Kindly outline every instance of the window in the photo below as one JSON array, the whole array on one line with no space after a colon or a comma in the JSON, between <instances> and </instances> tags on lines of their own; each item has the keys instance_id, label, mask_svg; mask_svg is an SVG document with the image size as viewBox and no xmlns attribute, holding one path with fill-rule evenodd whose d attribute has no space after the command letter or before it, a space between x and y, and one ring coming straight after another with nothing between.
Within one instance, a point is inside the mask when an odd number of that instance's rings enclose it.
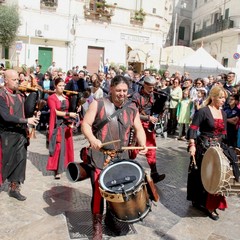
<instances>
[{"instance_id":1,"label":"window","mask_svg":"<svg viewBox=\"0 0 240 240\"><path fill-rule=\"evenodd\" d=\"M222 63L223 61L223 65L224 67L228 67L228 58L223 58Z\"/></svg>"},{"instance_id":2,"label":"window","mask_svg":"<svg viewBox=\"0 0 240 240\"><path fill-rule=\"evenodd\" d=\"M179 40L184 40L185 27L181 26L179 28Z\"/></svg>"},{"instance_id":3,"label":"window","mask_svg":"<svg viewBox=\"0 0 240 240\"><path fill-rule=\"evenodd\" d=\"M198 0L195 0L195 8L199 7L198 6Z\"/></svg>"},{"instance_id":4,"label":"window","mask_svg":"<svg viewBox=\"0 0 240 240\"><path fill-rule=\"evenodd\" d=\"M229 8L225 10L225 19L229 19Z\"/></svg>"}]
</instances>

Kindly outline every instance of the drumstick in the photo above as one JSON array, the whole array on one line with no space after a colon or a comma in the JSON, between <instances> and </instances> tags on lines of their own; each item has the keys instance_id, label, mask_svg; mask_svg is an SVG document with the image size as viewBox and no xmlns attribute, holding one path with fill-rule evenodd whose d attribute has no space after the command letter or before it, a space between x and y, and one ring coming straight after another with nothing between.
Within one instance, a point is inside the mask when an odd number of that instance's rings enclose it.
<instances>
[{"instance_id":1,"label":"drumstick","mask_svg":"<svg viewBox=\"0 0 240 240\"><path fill-rule=\"evenodd\" d=\"M192 160L194 167L195 170L199 169L198 168L196 163L195 156L192 156Z\"/></svg>"},{"instance_id":2,"label":"drumstick","mask_svg":"<svg viewBox=\"0 0 240 240\"><path fill-rule=\"evenodd\" d=\"M118 142L122 141L119 139L117 140L110 141L108 142L102 143L101 148L104 146L108 145Z\"/></svg>"},{"instance_id":3,"label":"drumstick","mask_svg":"<svg viewBox=\"0 0 240 240\"><path fill-rule=\"evenodd\" d=\"M127 147L122 147L121 150L141 150L146 149L144 147L138 146L125 146ZM155 146L148 146L150 147L145 147L148 149L157 149L157 147Z\"/></svg>"}]
</instances>

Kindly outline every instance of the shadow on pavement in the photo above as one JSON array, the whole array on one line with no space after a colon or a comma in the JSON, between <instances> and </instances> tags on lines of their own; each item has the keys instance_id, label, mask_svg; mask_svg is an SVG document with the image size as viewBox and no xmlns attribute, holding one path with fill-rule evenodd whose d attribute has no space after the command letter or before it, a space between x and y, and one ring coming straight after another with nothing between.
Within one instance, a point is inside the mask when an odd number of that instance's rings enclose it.
<instances>
[{"instance_id":1,"label":"shadow on pavement","mask_svg":"<svg viewBox=\"0 0 240 240\"><path fill-rule=\"evenodd\" d=\"M62 186L54 186L49 190L44 192L43 197L44 201L49 205L44 209L49 215L54 216L61 214L64 214L66 218L69 234L71 239L91 239L93 234L92 223L92 214L90 208L91 197L89 195L82 193L76 189L70 187ZM132 224L119 223L122 235L126 235L135 234L136 231ZM113 237L117 235L112 231L104 224L104 220L105 216L103 216L103 229L104 239L110 239L112 235Z\"/></svg>"},{"instance_id":2,"label":"shadow on pavement","mask_svg":"<svg viewBox=\"0 0 240 240\"><path fill-rule=\"evenodd\" d=\"M28 151L28 160L30 160L33 165L34 166L35 166L38 171L42 172L43 177L44 176L48 176L53 175L53 172L49 171L46 170L46 167L48 159L48 155L44 154L37 153Z\"/></svg>"}]
</instances>

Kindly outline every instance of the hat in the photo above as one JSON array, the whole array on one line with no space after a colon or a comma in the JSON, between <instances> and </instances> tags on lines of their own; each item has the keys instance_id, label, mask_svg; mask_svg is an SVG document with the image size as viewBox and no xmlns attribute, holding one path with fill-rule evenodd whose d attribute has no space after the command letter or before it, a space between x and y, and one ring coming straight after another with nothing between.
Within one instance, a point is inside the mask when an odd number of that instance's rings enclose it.
<instances>
[{"instance_id":1,"label":"hat","mask_svg":"<svg viewBox=\"0 0 240 240\"><path fill-rule=\"evenodd\" d=\"M144 76L144 83L151 84L151 85L155 85L156 83L156 79L154 77L150 76L146 76L145 78Z\"/></svg>"}]
</instances>

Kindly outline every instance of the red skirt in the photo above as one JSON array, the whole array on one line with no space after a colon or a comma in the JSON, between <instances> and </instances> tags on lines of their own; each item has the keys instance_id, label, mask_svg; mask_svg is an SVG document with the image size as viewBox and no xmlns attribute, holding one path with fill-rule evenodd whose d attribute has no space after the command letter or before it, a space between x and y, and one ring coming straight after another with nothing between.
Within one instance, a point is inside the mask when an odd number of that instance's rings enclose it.
<instances>
[{"instance_id":1,"label":"red skirt","mask_svg":"<svg viewBox=\"0 0 240 240\"><path fill-rule=\"evenodd\" d=\"M219 209L223 210L223 209L227 208L227 204L225 196L213 194L210 194L208 193L206 204L206 208L210 210L215 209Z\"/></svg>"}]
</instances>

